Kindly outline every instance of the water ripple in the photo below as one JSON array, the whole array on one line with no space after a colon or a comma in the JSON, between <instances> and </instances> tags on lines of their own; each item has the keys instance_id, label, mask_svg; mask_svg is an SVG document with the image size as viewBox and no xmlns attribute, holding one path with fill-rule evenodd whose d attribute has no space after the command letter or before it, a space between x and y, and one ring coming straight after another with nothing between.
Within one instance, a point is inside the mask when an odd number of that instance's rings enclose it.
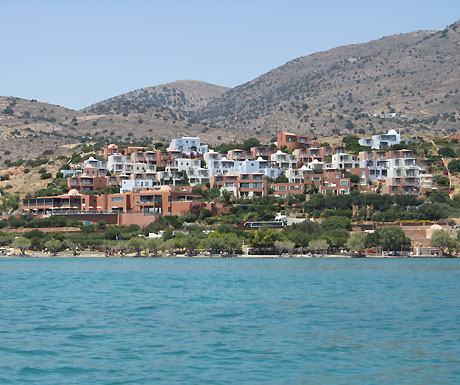
<instances>
[{"instance_id":1,"label":"water ripple","mask_svg":"<svg viewBox=\"0 0 460 385\"><path fill-rule=\"evenodd\" d=\"M1 259L0 267L0 383L19 385L43 383L48 385L121 384L278 384L340 385L397 384L460 384L460 338L458 332L460 321L460 260L345 260L140 259L132 260L90 259Z\"/></svg>"}]
</instances>

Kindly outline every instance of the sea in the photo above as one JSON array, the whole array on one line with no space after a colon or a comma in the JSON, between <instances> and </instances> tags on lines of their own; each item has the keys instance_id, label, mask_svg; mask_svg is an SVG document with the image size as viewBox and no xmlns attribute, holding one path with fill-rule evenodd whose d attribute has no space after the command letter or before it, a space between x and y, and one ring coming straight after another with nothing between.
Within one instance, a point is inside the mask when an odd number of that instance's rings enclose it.
<instances>
[{"instance_id":1,"label":"sea","mask_svg":"<svg viewBox=\"0 0 460 385\"><path fill-rule=\"evenodd\" d=\"M452 259L254 259L240 258L218 259L194 258L171 259L47 258L0 258L0 384L92 385L151 384L350 384L355 385L394 384L460 384L460 260Z\"/></svg>"}]
</instances>

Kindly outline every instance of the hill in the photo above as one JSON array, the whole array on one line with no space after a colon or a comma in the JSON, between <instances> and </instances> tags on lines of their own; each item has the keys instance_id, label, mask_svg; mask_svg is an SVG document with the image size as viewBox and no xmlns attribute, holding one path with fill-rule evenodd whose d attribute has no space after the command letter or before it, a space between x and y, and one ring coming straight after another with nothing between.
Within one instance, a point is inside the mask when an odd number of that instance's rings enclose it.
<instances>
[{"instance_id":1,"label":"hill","mask_svg":"<svg viewBox=\"0 0 460 385\"><path fill-rule=\"evenodd\" d=\"M200 81L188 80L181 80L174 82L140 89L123 94L97 103L83 109L83 111L100 114L124 114L132 112L144 113L149 110L158 113L163 112L166 107L170 113L176 113L179 119L183 119L184 115L188 116L190 112L194 112L207 105L208 102L219 96L230 88L215 85Z\"/></svg>"},{"instance_id":2,"label":"hill","mask_svg":"<svg viewBox=\"0 0 460 385\"><path fill-rule=\"evenodd\" d=\"M213 144L216 140L216 136L223 137L228 130L211 129L206 123L200 124L190 118L180 118L173 111L166 107L140 112L134 111L122 114L110 113L105 114L82 111L77 111L54 105L39 102L35 100L29 100L12 97L0 97L0 169L7 168L5 161L9 162L21 159L34 159L41 156L43 152L61 154L68 152L70 148L93 142L119 142L142 141L147 143L158 142L169 142L172 138L185 135L200 135L205 141Z\"/></svg>"},{"instance_id":3,"label":"hill","mask_svg":"<svg viewBox=\"0 0 460 385\"><path fill-rule=\"evenodd\" d=\"M5 160L10 162L19 159L34 159L44 152L58 154L68 152L70 148L89 142L124 142L128 141L165 142L183 135L199 135L203 142L213 144L257 136L261 141L268 141L281 129L314 136L379 133L392 128L401 129L404 134L422 135L426 133L446 135L457 132L460 118L460 72L457 67L460 60L460 22L456 22L442 31L420 31L390 36L366 43L345 46L295 59L247 83L231 89L199 81L185 80L137 90L105 100L78 111L54 105L12 97L0 97L0 168L6 168Z\"/></svg>"},{"instance_id":4,"label":"hill","mask_svg":"<svg viewBox=\"0 0 460 385\"><path fill-rule=\"evenodd\" d=\"M380 132L395 127L403 127L406 133L421 133L425 131L452 132L458 129L460 75L458 69L460 58L460 22L456 22L442 31L420 31L386 37L368 43L345 46L295 59L249 82L228 91L210 102L197 113L198 118L226 128L249 129L261 134L273 134L278 130L289 130L316 135L330 132L335 134Z\"/></svg>"}]
</instances>

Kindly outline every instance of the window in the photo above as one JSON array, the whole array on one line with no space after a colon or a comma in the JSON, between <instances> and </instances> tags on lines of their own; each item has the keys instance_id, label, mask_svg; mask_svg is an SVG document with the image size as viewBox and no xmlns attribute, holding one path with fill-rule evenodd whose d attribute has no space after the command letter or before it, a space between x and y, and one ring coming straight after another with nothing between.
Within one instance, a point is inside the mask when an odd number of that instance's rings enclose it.
<instances>
[{"instance_id":1,"label":"window","mask_svg":"<svg viewBox=\"0 0 460 385\"><path fill-rule=\"evenodd\" d=\"M113 202L123 202L124 198L122 197L112 197L111 200Z\"/></svg>"},{"instance_id":2,"label":"window","mask_svg":"<svg viewBox=\"0 0 460 385\"><path fill-rule=\"evenodd\" d=\"M341 180L340 183L341 186L348 186L348 180Z\"/></svg>"}]
</instances>

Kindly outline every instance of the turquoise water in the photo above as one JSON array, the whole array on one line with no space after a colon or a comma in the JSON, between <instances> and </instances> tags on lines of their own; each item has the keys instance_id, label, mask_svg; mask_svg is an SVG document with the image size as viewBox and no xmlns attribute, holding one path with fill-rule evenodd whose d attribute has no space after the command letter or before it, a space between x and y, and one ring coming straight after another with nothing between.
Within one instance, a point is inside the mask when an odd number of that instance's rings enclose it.
<instances>
[{"instance_id":1,"label":"turquoise water","mask_svg":"<svg viewBox=\"0 0 460 385\"><path fill-rule=\"evenodd\" d=\"M460 260L349 260L153 259L0 259L0 384L267 384L460 384Z\"/></svg>"}]
</instances>

